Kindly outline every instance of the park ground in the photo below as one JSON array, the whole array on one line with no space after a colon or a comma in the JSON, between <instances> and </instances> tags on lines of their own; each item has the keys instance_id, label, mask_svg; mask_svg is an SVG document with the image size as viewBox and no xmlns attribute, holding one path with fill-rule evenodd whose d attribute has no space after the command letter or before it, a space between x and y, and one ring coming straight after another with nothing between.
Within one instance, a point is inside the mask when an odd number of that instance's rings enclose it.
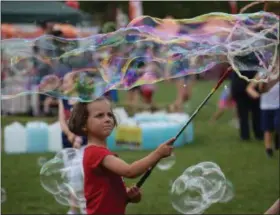
<instances>
[{"instance_id":1,"label":"park ground","mask_svg":"<svg viewBox=\"0 0 280 215\"><path fill-rule=\"evenodd\" d=\"M195 133L193 142L175 150L176 159L176 163L169 171L161 171L157 169L154 171L143 187L143 200L138 204L132 204L128 206L127 213L147 214L165 214L176 213L170 202L169 193L170 183L175 179L189 166L205 161L211 161L217 163L221 168L226 176L234 185L235 195L233 200L225 204L213 204L204 214L262 214L279 196L279 153L278 151L272 159L267 158L264 151L264 147L262 142L253 139L249 142L241 142L238 137L238 130L229 123L234 114L230 111L223 116L220 121L214 124L209 123L209 120L216 108L217 100L222 89L222 87L204 107L194 120ZM57 203L54 198L41 187L39 173L40 167L37 163L38 157L52 158L54 153L34 154L8 155L2 151L1 156L1 187L6 190L7 199L2 205L2 214L65 214L68 208ZM194 88L193 95L186 110L191 113L209 92L215 83L211 81L197 83ZM163 103L168 104L174 100L176 91L173 83L160 83L154 99L159 103ZM23 123L40 119L38 118L7 116L1 118L2 130L2 146L3 144L3 130L6 125L14 121ZM123 151L118 153L126 162L131 162L148 154L148 151ZM57 119L51 118L39 118L49 122L53 122ZM126 180L128 185L135 183L135 180ZM124 96L124 92L120 92L122 102Z\"/></svg>"}]
</instances>

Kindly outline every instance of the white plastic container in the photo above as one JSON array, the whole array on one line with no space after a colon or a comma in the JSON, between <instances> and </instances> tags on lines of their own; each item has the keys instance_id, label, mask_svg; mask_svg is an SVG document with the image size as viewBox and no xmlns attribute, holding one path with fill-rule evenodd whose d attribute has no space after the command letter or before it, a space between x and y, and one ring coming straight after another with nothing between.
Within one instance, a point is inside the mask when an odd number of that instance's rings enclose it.
<instances>
[{"instance_id":1,"label":"white plastic container","mask_svg":"<svg viewBox=\"0 0 280 215\"><path fill-rule=\"evenodd\" d=\"M25 127L21 124L17 122L15 122L9 125L4 128L4 151L9 154L20 153L26 153L27 149L26 136L26 132Z\"/></svg>"},{"instance_id":2,"label":"white plastic container","mask_svg":"<svg viewBox=\"0 0 280 215\"><path fill-rule=\"evenodd\" d=\"M123 123L121 122L126 122L129 117L127 113L124 108L115 108L113 111L116 116L117 122L121 124Z\"/></svg>"},{"instance_id":3,"label":"white plastic container","mask_svg":"<svg viewBox=\"0 0 280 215\"><path fill-rule=\"evenodd\" d=\"M48 124L43 122L38 122L34 121L36 122L30 122L26 124L26 128L27 148L27 152L37 153L42 152L47 152L48 150L48 140L49 136L48 129Z\"/></svg>"},{"instance_id":4,"label":"white plastic container","mask_svg":"<svg viewBox=\"0 0 280 215\"><path fill-rule=\"evenodd\" d=\"M62 140L60 123L58 122L57 122L50 125L49 126L48 131L49 135L48 150L51 152L58 152L62 150Z\"/></svg>"}]
</instances>

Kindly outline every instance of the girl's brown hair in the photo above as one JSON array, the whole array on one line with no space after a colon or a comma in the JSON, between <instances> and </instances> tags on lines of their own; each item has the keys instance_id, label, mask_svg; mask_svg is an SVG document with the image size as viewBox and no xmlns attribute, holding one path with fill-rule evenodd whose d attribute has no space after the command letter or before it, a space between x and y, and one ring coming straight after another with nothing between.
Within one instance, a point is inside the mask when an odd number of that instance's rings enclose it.
<instances>
[{"instance_id":1,"label":"girl's brown hair","mask_svg":"<svg viewBox=\"0 0 280 215\"><path fill-rule=\"evenodd\" d=\"M73 110L71 111L71 115L69 120L68 123L69 130L73 133L79 136L87 136L87 133L85 129L86 123L89 116L88 105L89 104L91 104L87 102L78 102L73 106ZM102 96L94 100L93 102L106 100L106 101L110 102L107 98ZM114 125L115 126L117 126L117 120L112 110Z\"/></svg>"}]
</instances>

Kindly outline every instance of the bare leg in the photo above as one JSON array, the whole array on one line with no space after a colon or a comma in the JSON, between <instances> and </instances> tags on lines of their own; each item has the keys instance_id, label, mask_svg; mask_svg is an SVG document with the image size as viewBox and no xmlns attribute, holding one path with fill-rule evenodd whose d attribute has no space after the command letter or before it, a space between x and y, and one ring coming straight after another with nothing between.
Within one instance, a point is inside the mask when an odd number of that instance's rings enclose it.
<instances>
[{"instance_id":1,"label":"bare leg","mask_svg":"<svg viewBox=\"0 0 280 215\"><path fill-rule=\"evenodd\" d=\"M215 122L224 114L225 110L220 108L214 113L214 115L212 117L211 122Z\"/></svg>"},{"instance_id":2,"label":"bare leg","mask_svg":"<svg viewBox=\"0 0 280 215\"><path fill-rule=\"evenodd\" d=\"M180 80L176 80L176 81L175 85L176 83L177 92L177 96L175 102L174 101L174 106L178 107L182 105L183 101L182 95L182 91L183 85L184 83L182 79L178 79Z\"/></svg>"},{"instance_id":3,"label":"bare leg","mask_svg":"<svg viewBox=\"0 0 280 215\"><path fill-rule=\"evenodd\" d=\"M266 152L269 157L272 157L273 156L272 143L272 139L273 135L272 132L268 131L265 131L264 134L264 141Z\"/></svg>"},{"instance_id":4,"label":"bare leg","mask_svg":"<svg viewBox=\"0 0 280 215\"><path fill-rule=\"evenodd\" d=\"M127 99L128 105L129 103L133 111L135 111L137 108L138 103L139 99L139 94L138 90L129 90L127 95Z\"/></svg>"},{"instance_id":5,"label":"bare leg","mask_svg":"<svg viewBox=\"0 0 280 215\"><path fill-rule=\"evenodd\" d=\"M265 138L264 136L265 147L266 149L271 148L272 148L272 143L271 145L272 141L272 132L268 131L267 130L264 134Z\"/></svg>"},{"instance_id":6,"label":"bare leg","mask_svg":"<svg viewBox=\"0 0 280 215\"><path fill-rule=\"evenodd\" d=\"M176 81L177 93L177 97L174 104L177 108L178 111L183 111L183 104L189 100L191 96L192 92L193 81L189 79L187 83L184 82L186 81L182 78L180 79Z\"/></svg>"},{"instance_id":7,"label":"bare leg","mask_svg":"<svg viewBox=\"0 0 280 215\"><path fill-rule=\"evenodd\" d=\"M280 132L278 131L275 132L274 141L275 145L275 149L278 150L280 146Z\"/></svg>"}]
</instances>

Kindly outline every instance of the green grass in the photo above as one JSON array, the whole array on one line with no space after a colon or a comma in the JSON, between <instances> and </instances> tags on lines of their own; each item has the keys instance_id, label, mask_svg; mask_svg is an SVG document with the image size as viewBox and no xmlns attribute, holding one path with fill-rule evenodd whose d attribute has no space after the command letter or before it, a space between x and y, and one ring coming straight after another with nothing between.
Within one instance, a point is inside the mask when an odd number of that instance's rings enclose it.
<instances>
[{"instance_id":1,"label":"green grass","mask_svg":"<svg viewBox=\"0 0 280 215\"><path fill-rule=\"evenodd\" d=\"M143 201L139 204L133 204L128 206L127 213L136 213L147 214L155 213L159 214L176 213L172 207L170 201L168 194L170 182L180 175L189 166L204 161L213 161L219 165L229 180L231 180L235 188L235 196L233 200L226 204L214 204L204 213L209 214L213 213L228 214L253 214L262 213L279 197L279 153L277 152L273 159L269 159L265 156L263 143L258 141L253 141L246 143L240 142L238 136L238 131L227 123L232 117L233 113L229 112L217 123L213 125L208 123L209 118L213 114L221 88L213 97L197 116L194 121L195 135L194 143L175 149L176 163L173 168L168 171L160 171L156 169L147 181L143 187ZM2 168L1 175L2 183L1 187L5 188L7 195L7 200L1 205L3 214L13 214L17 213L28 214L64 214L69 208L60 205L55 201L53 197L42 188L40 184L39 173L40 168L37 164L37 159L41 156L48 158L52 157L53 153L38 154L8 155L2 152L1 155ZM203 82L196 84L190 104L190 111L192 111L207 94L214 84L213 82ZM156 101L163 103L171 102L175 97L175 89L173 85L169 83L160 84L156 96ZM118 153L122 158L129 162L133 161L146 155L148 151L134 152L130 152L127 151ZM8 124L15 120L22 122L26 122L35 118L19 117L2 117L2 129ZM136 180L126 180L128 185L132 184ZM50 122L56 119L42 119ZM125 92L121 92L122 98Z\"/></svg>"}]
</instances>

